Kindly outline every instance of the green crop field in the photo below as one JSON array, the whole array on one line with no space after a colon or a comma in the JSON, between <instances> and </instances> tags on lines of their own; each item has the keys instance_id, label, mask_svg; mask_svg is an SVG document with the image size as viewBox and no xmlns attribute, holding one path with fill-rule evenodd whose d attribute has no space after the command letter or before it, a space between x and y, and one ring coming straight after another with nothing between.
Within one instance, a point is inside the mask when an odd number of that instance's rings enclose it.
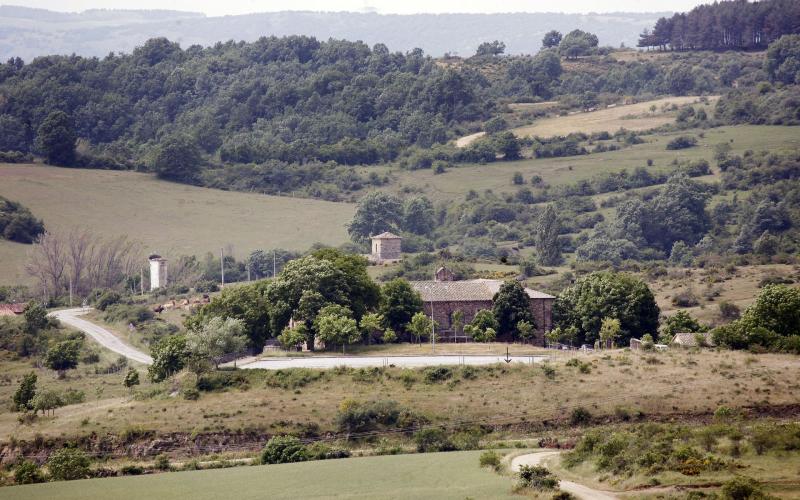
<instances>
[{"instance_id":1,"label":"green crop field","mask_svg":"<svg viewBox=\"0 0 800 500\"><path fill-rule=\"evenodd\" d=\"M195 500L229 498L240 500L269 498L273 499L316 498L416 498L420 499L513 498L510 479L478 466L479 451L438 453L369 457L275 465L185 472L143 476L84 480L2 488L2 497L11 500L111 498L118 500L149 498L169 499L176 498L190 498Z\"/></svg>"},{"instance_id":2,"label":"green crop field","mask_svg":"<svg viewBox=\"0 0 800 500\"><path fill-rule=\"evenodd\" d=\"M241 257L258 248L282 248L306 251L315 241L337 246L348 239L345 226L354 213L354 205L315 200L216 190L161 181L150 175L131 172L57 168L38 165L16 165L0 164L0 195L24 204L52 230L86 227L105 237L124 235L145 245L145 250L173 256L184 254L199 255L208 251L218 252L220 247L232 247L235 255ZM24 272L25 255L30 246L0 240L0 284L24 282L27 278Z\"/></svg>"},{"instance_id":3,"label":"green crop field","mask_svg":"<svg viewBox=\"0 0 800 500\"><path fill-rule=\"evenodd\" d=\"M720 127L703 131L694 130L644 136L645 143L616 151L569 157L534 159L478 165L467 165L452 168L444 174L437 175L431 170L404 171L397 173L397 182L393 185L394 189L408 189L422 192L437 200L461 199L471 189L478 191L491 189L497 193L516 191L511 181L514 172L521 172L528 182L533 175L540 175L544 182L551 185L563 184L590 178L598 173L618 171L624 168L631 169L646 165L648 159L653 159L653 171L672 170L672 160L691 160L703 158L712 162L713 146L721 142L730 142L735 153L740 154L746 150L769 150L775 152L800 149L800 128L785 126L745 126ZM677 135L688 135L699 136L697 147L675 151L666 150L666 143ZM697 135L704 132L704 138Z\"/></svg>"}]
</instances>

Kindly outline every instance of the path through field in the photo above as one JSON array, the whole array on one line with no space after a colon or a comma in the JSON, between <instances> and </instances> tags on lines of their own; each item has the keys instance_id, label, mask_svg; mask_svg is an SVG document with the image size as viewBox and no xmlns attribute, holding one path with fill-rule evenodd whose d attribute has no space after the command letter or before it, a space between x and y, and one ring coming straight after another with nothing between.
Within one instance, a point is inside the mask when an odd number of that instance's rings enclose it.
<instances>
[{"instance_id":1,"label":"path through field","mask_svg":"<svg viewBox=\"0 0 800 500\"><path fill-rule=\"evenodd\" d=\"M53 312L51 315L60 321L85 333L102 346L129 359L145 364L150 365L153 361L151 357L126 343L111 332L89 321L79 317L89 312L91 308L72 308Z\"/></svg>"},{"instance_id":2,"label":"path through field","mask_svg":"<svg viewBox=\"0 0 800 500\"><path fill-rule=\"evenodd\" d=\"M559 488L581 499L592 500L618 500L617 496L607 491L597 490L571 481L559 480ZM561 451L547 451L521 455L513 458L511 464L512 471L516 472L519 471L521 465L539 465L546 459L559 455Z\"/></svg>"}]
</instances>

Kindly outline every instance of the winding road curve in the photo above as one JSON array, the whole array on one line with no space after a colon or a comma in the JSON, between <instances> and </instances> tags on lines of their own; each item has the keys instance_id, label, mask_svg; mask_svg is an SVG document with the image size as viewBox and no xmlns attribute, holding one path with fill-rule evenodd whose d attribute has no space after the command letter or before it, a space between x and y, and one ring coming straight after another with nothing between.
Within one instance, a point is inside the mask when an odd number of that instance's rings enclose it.
<instances>
[{"instance_id":1,"label":"winding road curve","mask_svg":"<svg viewBox=\"0 0 800 500\"><path fill-rule=\"evenodd\" d=\"M129 359L148 365L152 364L153 360L150 356L124 342L118 337L111 332L85 319L79 317L89 312L91 308L72 308L53 312L50 315L62 322L85 333L98 343L104 347Z\"/></svg>"},{"instance_id":2,"label":"winding road curve","mask_svg":"<svg viewBox=\"0 0 800 500\"><path fill-rule=\"evenodd\" d=\"M559 480L559 488L581 499L592 500L618 500L618 497L610 492L601 490L597 490L581 484L564 480ZM521 465L539 465L546 459L559 455L561 451L545 451L517 456L511 460L511 469L515 472L519 471Z\"/></svg>"}]
</instances>

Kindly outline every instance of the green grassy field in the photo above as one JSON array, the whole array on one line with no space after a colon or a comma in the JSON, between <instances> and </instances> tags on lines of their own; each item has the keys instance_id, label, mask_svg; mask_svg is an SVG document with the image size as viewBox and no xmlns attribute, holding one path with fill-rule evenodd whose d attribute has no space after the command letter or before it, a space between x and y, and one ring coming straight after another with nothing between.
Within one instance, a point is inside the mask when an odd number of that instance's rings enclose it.
<instances>
[{"instance_id":1,"label":"green grassy field","mask_svg":"<svg viewBox=\"0 0 800 500\"><path fill-rule=\"evenodd\" d=\"M336 245L348 240L345 225L352 218L355 208L352 204L216 190L160 181L150 175L128 172L60 168L37 165L18 165L0 164L0 195L24 204L52 230L84 226L105 237L125 235L144 244L146 251L155 251L170 256L185 254L199 255L208 251L218 252L220 247L232 247L235 255L240 257L257 248L283 248L304 251L315 242ZM29 246L0 240L0 284L24 282L27 278L24 271L24 262Z\"/></svg>"},{"instance_id":2,"label":"green grassy field","mask_svg":"<svg viewBox=\"0 0 800 500\"><path fill-rule=\"evenodd\" d=\"M462 499L467 498L496 499L515 498L511 493L512 481L478 465L479 451L369 457L287 464L173 473L144 476L86 480L11 487L0 489L0 497L10 500L21 499L30 500L43 499L76 500L90 498L138 499L142 498L212 500L223 498L249 499L348 498L390 499L395 498L438 499Z\"/></svg>"},{"instance_id":3,"label":"green grassy field","mask_svg":"<svg viewBox=\"0 0 800 500\"><path fill-rule=\"evenodd\" d=\"M529 159L511 162L500 162L483 165L466 165L452 168L444 174L436 175L430 170L404 171L397 172L397 181L389 189L398 191L404 187L421 192L436 200L462 199L469 190L482 191L491 188L495 193L513 192L512 177L515 172L521 172L528 182L533 175L539 175L549 185L563 184L590 178L598 173L619 171L624 168L631 169L646 165L649 158L653 160L652 171L668 171L674 168L671 164L673 159L684 160L706 159L712 163L713 145L722 142L730 142L735 153L740 154L746 150L769 150L775 152L798 149L800 145L800 135L798 127L770 126L747 126L722 127L706 130L703 138L698 138L698 146L684 150L672 151L666 150L666 143L677 135L697 135L701 132L696 130L644 136L645 143L616 151L561 158Z\"/></svg>"}]
</instances>

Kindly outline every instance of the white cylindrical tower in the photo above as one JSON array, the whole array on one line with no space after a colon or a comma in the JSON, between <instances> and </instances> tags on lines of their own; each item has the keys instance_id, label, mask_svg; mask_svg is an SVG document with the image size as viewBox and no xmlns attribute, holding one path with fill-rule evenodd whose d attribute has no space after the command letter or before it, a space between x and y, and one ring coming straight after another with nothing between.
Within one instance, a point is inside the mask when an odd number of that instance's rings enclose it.
<instances>
[{"instance_id":1,"label":"white cylindrical tower","mask_svg":"<svg viewBox=\"0 0 800 500\"><path fill-rule=\"evenodd\" d=\"M167 284L167 260L156 254L154 254L149 256L150 268L150 289L151 291L161 287L165 287Z\"/></svg>"}]
</instances>

